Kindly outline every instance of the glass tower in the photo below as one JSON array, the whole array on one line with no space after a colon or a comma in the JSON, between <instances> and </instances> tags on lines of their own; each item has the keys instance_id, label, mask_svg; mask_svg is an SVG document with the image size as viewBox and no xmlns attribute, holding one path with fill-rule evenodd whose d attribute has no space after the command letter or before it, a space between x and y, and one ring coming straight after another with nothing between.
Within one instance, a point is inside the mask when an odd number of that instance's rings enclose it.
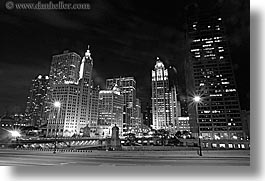
<instances>
[{"instance_id":1,"label":"glass tower","mask_svg":"<svg viewBox=\"0 0 265 181\"><path fill-rule=\"evenodd\" d=\"M198 124L197 124L195 107L194 102L189 105L189 109L191 120L191 130L193 133L197 133L196 129L200 129L201 136L205 139L242 139L244 136L242 129L242 125L240 117L240 107L237 88L232 67L228 43L226 39L222 19L217 13L201 13L188 18L188 28L187 35L190 48L189 49L189 57L186 62L187 78L187 86L188 94L191 98L195 95L199 95L203 98L201 104L198 104Z\"/></svg>"},{"instance_id":2,"label":"glass tower","mask_svg":"<svg viewBox=\"0 0 265 181\"><path fill-rule=\"evenodd\" d=\"M126 132L131 130L135 122L136 118L136 82L134 78L135 77L120 77L122 78L117 78L107 79L106 82L106 88L109 90L113 89L113 87L117 84L121 92L121 93L124 97L124 112L123 127L123 131Z\"/></svg>"},{"instance_id":3,"label":"glass tower","mask_svg":"<svg viewBox=\"0 0 265 181\"><path fill-rule=\"evenodd\" d=\"M26 108L25 113L27 124L31 125L32 126L41 126L41 125L46 123L47 119L47 113L48 109L46 106L45 101L47 98L47 92L49 88L48 84L49 82L49 77L47 76L38 75L35 79L32 80L31 89L30 87L29 95L27 99L27 104Z\"/></svg>"}]
</instances>

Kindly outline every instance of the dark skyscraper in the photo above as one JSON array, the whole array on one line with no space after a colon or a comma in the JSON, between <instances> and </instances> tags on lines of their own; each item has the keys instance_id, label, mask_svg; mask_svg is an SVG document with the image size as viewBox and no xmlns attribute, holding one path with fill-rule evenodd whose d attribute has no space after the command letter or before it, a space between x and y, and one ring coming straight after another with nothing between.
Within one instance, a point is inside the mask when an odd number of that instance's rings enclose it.
<instances>
[{"instance_id":1,"label":"dark skyscraper","mask_svg":"<svg viewBox=\"0 0 265 181\"><path fill-rule=\"evenodd\" d=\"M26 107L25 114L27 124L34 126L39 126L42 124L46 123L47 114L48 108L46 107L45 100L47 98L47 94L49 78L50 77L46 76L39 75L34 79L32 80L32 84L30 89Z\"/></svg>"},{"instance_id":2,"label":"dark skyscraper","mask_svg":"<svg viewBox=\"0 0 265 181\"><path fill-rule=\"evenodd\" d=\"M97 126L98 122L99 106L99 93L100 89L99 86L95 86L93 82L92 81L90 89L89 106L89 127L91 127L95 128Z\"/></svg>"},{"instance_id":3,"label":"dark skyscraper","mask_svg":"<svg viewBox=\"0 0 265 181\"><path fill-rule=\"evenodd\" d=\"M152 107L148 105L147 105L144 111L143 112L143 124L149 127L151 127L152 123Z\"/></svg>"},{"instance_id":4,"label":"dark skyscraper","mask_svg":"<svg viewBox=\"0 0 265 181\"><path fill-rule=\"evenodd\" d=\"M188 41L190 46L189 51L189 57L186 64L187 74L187 94L191 97L190 102L191 103L193 95L198 95L202 97L202 103L198 105L198 118L199 126L197 126L195 112L193 103L189 105L189 110L191 118L191 131L197 133L196 129L199 128L203 138L218 139L239 139L244 137L242 129L242 123L240 117L240 107L237 88L232 67L228 43L226 39L221 17L216 13L201 13L194 16L190 16L188 19L188 29L187 33Z\"/></svg>"}]
</instances>

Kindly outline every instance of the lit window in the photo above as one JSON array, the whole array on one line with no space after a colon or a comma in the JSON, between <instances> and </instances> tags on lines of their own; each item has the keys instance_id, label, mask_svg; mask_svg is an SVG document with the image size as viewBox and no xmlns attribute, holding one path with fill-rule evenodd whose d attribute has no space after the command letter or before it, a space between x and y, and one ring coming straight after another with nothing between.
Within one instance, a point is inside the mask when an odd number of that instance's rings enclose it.
<instances>
[{"instance_id":1,"label":"lit window","mask_svg":"<svg viewBox=\"0 0 265 181\"><path fill-rule=\"evenodd\" d=\"M222 82L222 84L229 84L229 82Z\"/></svg>"},{"instance_id":2,"label":"lit window","mask_svg":"<svg viewBox=\"0 0 265 181\"><path fill-rule=\"evenodd\" d=\"M192 49L191 52L198 51L200 50L198 49Z\"/></svg>"}]
</instances>

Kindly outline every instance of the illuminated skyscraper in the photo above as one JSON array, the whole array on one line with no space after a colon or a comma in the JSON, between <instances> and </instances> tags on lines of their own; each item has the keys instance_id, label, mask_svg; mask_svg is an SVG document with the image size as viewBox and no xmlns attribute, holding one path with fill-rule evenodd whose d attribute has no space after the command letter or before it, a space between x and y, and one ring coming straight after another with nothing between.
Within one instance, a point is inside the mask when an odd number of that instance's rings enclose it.
<instances>
[{"instance_id":1,"label":"illuminated skyscraper","mask_svg":"<svg viewBox=\"0 0 265 181\"><path fill-rule=\"evenodd\" d=\"M170 109L170 92L169 87L168 70L166 69L165 68L164 64L160 61L158 57L157 58L156 64L154 70L152 70L152 107L153 121L153 125L152 125L154 129L167 129L172 123Z\"/></svg>"},{"instance_id":2,"label":"illuminated skyscraper","mask_svg":"<svg viewBox=\"0 0 265 181\"><path fill-rule=\"evenodd\" d=\"M172 86L174 87L171 87L170 94L170 112L171 120L171 124L168 125L168 127L172 132L176 132L178 129L177 124L178 126L178 117L180 113L179 108L180 107L179 102L177 96L177 91L176 86Z\"/></svg>"},{"instance_id":3,"label":"illuminated skyscraper","mask_svg":"<svg viewBox=\"0 0 265 181\"><path fill-rule=\"evenodd\" d=\"M50 86L53 87L53 85L64 84L69 84L69 83L73 84L77 84L79 79L79 73L81 62L81 58L78 54L74 52L70 52L66 50L66 51L63 52L63 54L55 55L52 57L52 61L51 66L49 77L50 77Z\"/></svg>"},{"instance_id":4,"label":"illuminated skyscraper","mask_svg":"<svg viewBox=\"0 0 265 181\"><path fill-rule=\"evenodd\" d=\"M240 117L240 107L237 89L233 71L231 61L228 43L226 39L222 22L222 18L215 13L202 13L188 18L188 42L190 42L189 57L186 64L187 74L187 80L188 94L191 96L197 94L203 97L202 104L198 104L198 118L199 124L197 127L194 105L190 105L189 110L191 118L191 130L193 133L197 133L196 129L199 128L203 138L218 139L237 139L244 137L242 129L242 125Z\"/></svg>"},{"instance_id":5,"label":"illuminated skyscraper","mask_svg":"<svg viewBox=\"0 0 265 181\"><path fill-rule=\"evenodd\" d=\"M47 90L50 88L48 87L49 77L47 76L38 75L34 80L33 78L32 83L30 89L25 112L25 116L27 120L27 124L34 126L39 126L42 124L46 123L47 114L48 109L46 106L45 101L47 97Z\"/></svg>"},{"instance_id":6,"label":"illuminated skyscraper","mask_svg":"<svg viewBox=\"0 0 265 181\"><path fill-rule=\"evenodd\" d=\"M106 79L106 88L110 90L117 84L121 92L121 93L124 97L124 112L123 127L123 131L129 131L133 126L134 121L135 123L136 111L136 82L134 78L132 77L124 77L120 78Z\"/></svg>"},{"instance_id":7,"label":"illuminated skyscraper","mask_svg":"<svg viewBox=\"0 0 265 181\"><path fill-rule=\"evenodd\" d=\"M99 91L99 126L107 126L112 127L116 125L120 128L119 130L121 134L122 133L123 121L123 115L124 101L124 97L122 94L116 83L112 90L103 90Z\"/></svg>"},{"instance_id":8,"label":"illuminated skyscraper","mask_svg":"<svg viewBox=\"0 0 265 181\"><path fill-rule=\"evenodd\" d=\"M88 125L92 124L90 119L91 117L89 109L91 107L90 102L90 95L91 81L93 62L90 52L89 47L87 51L81 62L78 60L80 56L75 53L72 53L67 56L70 60L62 58L56 66L52 66L51 69L53 80L50 81L52 86L52 90L50 92L50 96L51 110L49 116L49 121L47 127L47 135L55 135L55 133L61 136L71 136L74 134L81 134L81 129ZM57 114L58 108L53 107L52 103L55 101L60 101L61 105L60 107L59 118L57 118ZM59 77L61 77L64 81L60 80ZM67 71L65 73L64 66ZM72 58L73 55L76 58ZM79 66L79 69L75 68Z\"/></svg>"}]
</instances>

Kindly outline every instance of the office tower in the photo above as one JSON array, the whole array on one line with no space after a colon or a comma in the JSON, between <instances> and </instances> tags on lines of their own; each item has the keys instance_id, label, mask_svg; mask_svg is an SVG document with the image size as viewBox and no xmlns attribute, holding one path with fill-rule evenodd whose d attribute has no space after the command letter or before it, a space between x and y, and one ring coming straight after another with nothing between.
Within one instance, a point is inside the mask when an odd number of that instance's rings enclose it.
<instances>
[{"instance_id":1,"label":"office tower","mask_svg":"<svg viewBox=\"0 0 265 181\"><path fill-rule=\"evenodd\" d=\"M74 84L60 84L55 86L51 94L52 100L55 101L59 101L61 105L60 104L60 108L56 107L52 105L50 106L50 110L48 122L47 127L47 135L50 136L55 136L56 134L59 136L71 136L78 133L78 125L80 121L79 98L80 100L80 88L78 85Z\"/></svg>"},{"instance_id":2,"label":"office tower","mask_svg":"<svg viewBox=\"0 0 265 181\"><path fill-rule=\"evenodd\" d=\"M72 56L70 56L71 60L65 59L60 60L60 62L55 68L63 71L58 71L51 67L53 74L53 80L50 81L53 88L50 92L51 110L49 116L49 121L47 127L47 136L54 136L56 133L60 136L69 136L82 134L82 130L86 125L90 125L90 116L89 108L91 107L90 102L90 95L91 81L93 62L90 52L89 46L87 52L80 63L79 58L80 56L75 53L71 53ZM72 65L77 65L80 69L74 69L75 73L72 70L70 74L67 70L65 75L61 75L64 73L63 67L69 67L67 66L77 68ZM55 101L59 101L61 104L58 111L58 107L55 107L51 104ZM59 77L63 77L65 81L60 81L56 79ZM74 59L71 57L74 56ZM71 65L68 63L71 62ZM80 67L78 64L79 61ZM60 55L57 57L61 57Z\"/></svg>"},{"instance_id":3,"label":"office tower","mask_svg":"<svg viewBox=\"0 0 265 181\"><path fill-rule=\"evenodd\" d=\"M121 93L124 97L124 112L123 127L123 131L126 132L130 131L132 129L135 118L136 106L136 82L134 78L132 77L124 77L120 78L106 79L106 88L108 89L112 89L116 83L119 86Z\"/></svg>"},{"instance_id":4,"label":"office tower","mask_svg":"<svg viewBox=\"0 0 265 181\"><path fill-rule=\"evenodd\" d=\"M166 129L173 123L171 123L170 102L170 93L169 86L168 71L165 67L161 60L160 61L158 57L157 58L156 64L154 70L152 70L152 105L153 123L152 125L154 129Z\"/></svg>"},{"instance_id":5,"label":"office tower","mask_svg":"<svg viewBox=\"0 0 265 181\"><path fill-rule=\"evenodd\" d=\"M186 66L187 72L187 88L189 96L200 95L202 98L202 103L198 105L198 120L199 124L197 125L195 106L191 104L189 110L191 117L191 130L193 133L197 133L196 129L199 129L202 137L206 139L238 139L244 137L242 129L242 125L240 117L240 107L237 89L233 71L231 61L228 43L226 39L222 22L222 18L215 12L211 13L200 13L194 16L188 17L188 29L187 33L188 41L190 44L189 55Z\"/></svg>"},{"instance_id":6,"label":"office tower","mask_svg":"<svg viewBox=\"0 0 265 181\"><path fill-rule=\"evenodd\" d=\"M95 86L93 82L92 82L90 90L90 97L89 101L90 99L89 106L89 125L87 125L91 128L92 128L96 129L98 121L99 103L99 93L100 89L99 86Z\"/></svg>"},{"instance_id":7,"label":"office tower","mask_svg":"<svg viewBox=\"0 0 265 181\"><path fill-rule=\"evenodd\" d=\"M78 54L74 52L70 52L67 50L62 53L63 54L55 55L52 58L52 60L51 67L49 76L50 80L50 86L53 87L53 85L64 84L77 84L80 76L79 74L80 72L81 58Z\"/></svg>"},{"instance_id":8,"label":"office tower","mask_svg":"<svg viewBox=\"0 0 265 181\"><path fill-rule=\"evenodd\" d=\"M124 101L124 97L122 94L116 83L112 90L103 90L99 91L99 123L98 121L99 126L106 126L111 128L112 127L116 125L116 126L120 128L119 130L121 135L123 128L122 130L123 124L123 115Z\"/></svg>"},{"instance_id":9,"label":"office tower","mask_svg":"<svg viewBox=\"0 0 265 181\"><path fill-rule=\"evenodd\" d=\"M41 124L45 124L47 120L47 113L48 109L46 106L45 101L47 97L47 90L50 88L48 87L49 77L47 76L40 75L33 79L32 82L29 92L29 96L27 98L27 103L25 113L25 118L28 125L35 126L40 126Z\"/></svg>"}]
</instances>

